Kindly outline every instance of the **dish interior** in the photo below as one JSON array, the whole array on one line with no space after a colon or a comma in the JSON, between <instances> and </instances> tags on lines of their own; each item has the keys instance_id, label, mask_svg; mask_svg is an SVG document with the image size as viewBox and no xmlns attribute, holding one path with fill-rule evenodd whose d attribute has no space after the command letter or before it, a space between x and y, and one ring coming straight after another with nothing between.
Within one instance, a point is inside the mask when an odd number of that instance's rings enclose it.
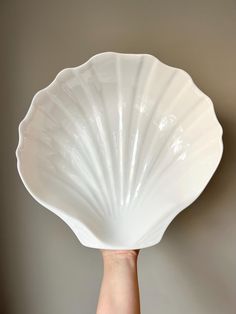
<instances>
[{"instance_id":1,"label":"dish interior","mask_svg":"<svg viewBox=\"0 0 236 314\"><path fill-rule=\"evenodd\" d=\"M179 212L191 204L201 193L217 168L222 155L222 128L217 120L211 100L194 84L190 76L182 70L167 66L153 56L112 53L103 53L93 57L82 66L63 70L50 85L36 94L25 118L21 123L19 129L20 138L17 150L18 168L21 177L27 189L38 202L62 218L70 227L83 244L90 247L112 249L121 249L142 248L158 243L170 222Z\"/></svg>"}]
</instances>

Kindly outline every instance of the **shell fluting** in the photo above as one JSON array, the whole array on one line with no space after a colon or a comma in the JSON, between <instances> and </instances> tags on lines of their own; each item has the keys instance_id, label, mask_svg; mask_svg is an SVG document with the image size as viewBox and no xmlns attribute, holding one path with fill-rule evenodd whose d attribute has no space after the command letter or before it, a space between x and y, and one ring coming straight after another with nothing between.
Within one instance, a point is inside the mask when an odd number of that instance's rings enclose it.
<instances>
[{"instance_id":1,"label":"shell fluting","mask_svg":"<svg viewBox=\"0 0 236 314\"><path fill-rule=\"evenodd\" d=\"M168 225L177 214L192 203L204 189L218 166L222 155L222 129L216 117L211 100L196 85L186 72L166 65L151 55L139 54L125 54L108 52L96 55L79 67L66 69L60 72L50 85L36 94L32 101L29 111L19 127L19 144L17 148L18 171L27 189L37 201L63 219L70 227L83 244L90 247L119 249L142 248L158 243Z\"/></svg>"}]
</instances>

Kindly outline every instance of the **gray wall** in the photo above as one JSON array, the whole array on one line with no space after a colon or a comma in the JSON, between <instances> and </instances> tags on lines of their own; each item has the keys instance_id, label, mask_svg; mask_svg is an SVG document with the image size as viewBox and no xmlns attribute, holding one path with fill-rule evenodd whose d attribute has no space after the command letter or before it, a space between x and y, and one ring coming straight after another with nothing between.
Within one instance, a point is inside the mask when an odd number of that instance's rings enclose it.
<instances>
[{"instance_id":1,"label":"gray wall","mask_svg":"<svg viewBox=\"0 0 236 314\"><path fill-rule=\"evenodd\" d=\"M236 2L232 0L159 1L128 1L36 0L6 1L1 2L1 85L1 209L1 294L2 314L60 314L95 313L96 305L102 273L102 263L99 251L82 247L68 227L58 218L33 200L24 188L16 171L15 150L18 138L17 127L27 110L31 100L36 91L46 86L62 68L79 65L96 53L104 51L151 53L170 65L182 68L190 73L200 88L212 98L220 121L223 125L225 150L222 162L211 182L198 200L178 216L170 226L160 244L141 252L139 266L142 312L148 314L234 314L236 307L236 252L235 248L236 226L236 164L235 160L236 120Z\"/></svg>"}]
</instances>

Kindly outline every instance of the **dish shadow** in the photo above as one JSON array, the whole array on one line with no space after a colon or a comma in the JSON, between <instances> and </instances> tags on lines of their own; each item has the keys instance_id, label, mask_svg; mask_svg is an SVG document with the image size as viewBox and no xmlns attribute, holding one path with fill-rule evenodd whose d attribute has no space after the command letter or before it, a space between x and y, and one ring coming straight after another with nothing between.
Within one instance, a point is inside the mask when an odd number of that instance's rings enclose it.
<instances>
[{"instance_id":1,"label":"dish shadow","mask_svg":"<svg viewBox=\"0 0 236 314\"><path fill-rule=\"evenodd\" d=\"M189 285L198 299L204 301L206 307L211 304L211 309L215 301L222 307L221 311L229 310L228 305L235 304L234 294L232 290L232 286L236 287L232 277L233 270L233 254L232 249L235 232L236 210L235 212L236 195L234 185L231 183L236 181L236 166L235 162L236 154L235 146L232 144L236 142L236 134L232 131L233 125L231 121L225 117L220 116L219 120L222 125L224 133L223 136L224 150L221 162L214 175L205 189L198 199L175 218L167 229L162 240L162 249L165 253L177 266L178 270ZM155 248L158 255L158 244Z\"/></svg>"}]
</instances>

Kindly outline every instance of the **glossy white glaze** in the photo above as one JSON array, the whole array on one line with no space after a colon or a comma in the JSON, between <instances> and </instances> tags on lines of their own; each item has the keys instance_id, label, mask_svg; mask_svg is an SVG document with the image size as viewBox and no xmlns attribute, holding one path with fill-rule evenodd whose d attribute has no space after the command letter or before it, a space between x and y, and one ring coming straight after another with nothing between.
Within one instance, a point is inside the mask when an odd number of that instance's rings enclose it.
<instances>
[{"instance_id":1,"label":"glossy white glaze","mask_svg":"<svg viewBox=\"0 0 236 314\"><path fill-rule=\"evenodd\" d=\"M142 248L158 243L167 227L175 216L194 201L204 189L219 164L223 152L222 137L222 128L217 120L211 100L194 83L191 78L185 71L167 66L151 55L133 54L124 54L108 52L96 55L79 67L66 69L60 72L52 83L34 96L29 111L19 127L19 144L17 148L18 171L27 189L38 202L62 218L70 227L82 243L88 247L119 249Z\"/></svg>"}]
</instances>

